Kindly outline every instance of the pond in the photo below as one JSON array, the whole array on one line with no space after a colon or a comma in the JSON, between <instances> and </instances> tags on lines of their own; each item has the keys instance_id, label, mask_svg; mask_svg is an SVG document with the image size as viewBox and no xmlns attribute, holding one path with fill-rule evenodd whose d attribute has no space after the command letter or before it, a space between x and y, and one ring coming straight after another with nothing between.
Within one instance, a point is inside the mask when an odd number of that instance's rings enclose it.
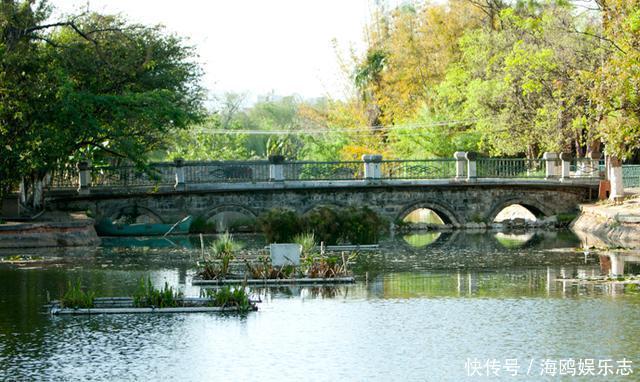
<instances>
[{"instance_id":1,"label":"pond","mask_svg":"<svg viewBox=\"0 0 640 382\"><path fill-rule=\"evenodd\" d=\"M131 295L141 277L149 277L158 287L166 282L195 297L200 289L190 285L200 244L198 237L178 237L167 240L109 239L100 248L5 251L0 256L4 260L20 255L34 262L18 265L0 262L0 380L170 380L400 380L404 381L479 380L550 380L565 375L588 373L577 380L637 380L636 363L640 362L640 292L601 286L577 286L555 281L559 275L596 275L602 272L599 255L581 250L581 242L571 233L535 231L515 235L457 232L453 233L400 235L385 241L378 252L360 256L353 266L359 282L343 286L254 288L251 294L262 299L258 312L246 314L139 315L54 317L41 313L48 296L58 298L68 282L79 279L103 296ZM265 244L259 236L239 237L248 246L259 248Z\"/></svg>"}]
</instances>

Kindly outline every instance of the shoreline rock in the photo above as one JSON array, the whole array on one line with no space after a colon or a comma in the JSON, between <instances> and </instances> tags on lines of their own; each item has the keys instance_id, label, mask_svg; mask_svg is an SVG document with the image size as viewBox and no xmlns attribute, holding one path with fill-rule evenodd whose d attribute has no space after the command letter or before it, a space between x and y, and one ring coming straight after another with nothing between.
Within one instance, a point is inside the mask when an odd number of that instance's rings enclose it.
<instances>
[{"instance_id":1,"label":"shoreline rock","mask_svg":"<svg viewBox=\"0 0 640 382\"><path fill-rule=\"evenodd\" d=\"M640 248L640 199L637 198L625 201L622 205L605 204L582 205L580 214L570 227L580 238L584 243L590 246L609 247Z\"/></svg>"},{"instance_id":2,"label":"shoreline rock","mask_svg":"<svg viewBox=\"0 0 640 382\"><path fill-rule=\"evenodd\" d=\"M0 224L0 249L32 248L53 247L65 247L94 246L99 245L101 241L96 232L94 226L94 220L85 216L73 215L66 219L47 220L22 223L24 222L8 222L4 224Z\"/></svg>"}]
</instances>

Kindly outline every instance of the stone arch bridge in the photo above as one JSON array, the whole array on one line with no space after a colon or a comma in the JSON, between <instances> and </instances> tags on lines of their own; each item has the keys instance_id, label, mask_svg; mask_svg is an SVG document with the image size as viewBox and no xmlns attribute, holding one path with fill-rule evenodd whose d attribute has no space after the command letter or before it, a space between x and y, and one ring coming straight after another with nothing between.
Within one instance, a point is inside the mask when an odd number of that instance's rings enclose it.
<instances>
[{"instance_id":1,"label":"stone arch bridge","mask_svg":"<svg viewBox=\"0 0 640 382\"><path fill-rule=\"evenodd\" d=\"M149 188L110 188L92 189L91 193L83 195L74 190L51 190L47 195L48 208L54 210L92 211L96 219L116 219L124 213L133 209L157 222L173 223L188 215L210 219L222 212L232 212L254 217L273 208L287 208L302 214L320 206L361 207L366 206L391 222L399 221L416 209L427 208L437 213L445 223L458 227L481 222L490 223L503 208L513 204L522 205L539 218L576 211L580 203L595 200L598 191L597 181L590 180L562 182L556 179L483 179L407 180L363 179L361 180L257 182L216 183L193 184L179 189L172 186Z\"/></svg>"}]
</instances>

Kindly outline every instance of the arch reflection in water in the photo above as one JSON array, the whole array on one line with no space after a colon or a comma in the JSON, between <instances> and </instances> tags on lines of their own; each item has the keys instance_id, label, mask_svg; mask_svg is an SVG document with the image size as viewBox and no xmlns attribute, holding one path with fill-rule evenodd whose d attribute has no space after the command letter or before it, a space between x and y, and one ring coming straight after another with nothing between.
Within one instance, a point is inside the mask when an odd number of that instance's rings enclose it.
<instances>
[{"instance_id":1,"label":"arch reflection in water","mask_svg":"<svg viewBox=\"0 0 640 382\"><path fill-rule=\"evenodd\" d=\"M508 233L498 232L494 236L497 241L504 247L508 249L512 249L524 247L534 237L534 233L531 232L523 234L512 234Z\"/></svg>"},{"instance_id":2,"label":"arch reflection in water","mask_svg":"<svg viewBox=\"0 0 640 382\"><path fill-rule=\"evenodd\" d=\"M412 247L417 248L423 248L437 241L441 237L442 233L440 232L425 232L421 233L418 233L403 235L403 239L406 243Z\"/></svg>"}]
</instances>

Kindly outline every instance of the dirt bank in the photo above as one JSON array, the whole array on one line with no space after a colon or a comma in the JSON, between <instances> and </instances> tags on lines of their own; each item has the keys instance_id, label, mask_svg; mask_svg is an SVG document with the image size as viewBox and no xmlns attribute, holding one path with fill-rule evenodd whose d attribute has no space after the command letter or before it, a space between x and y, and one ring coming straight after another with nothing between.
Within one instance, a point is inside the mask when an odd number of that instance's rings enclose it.
<instances>
[{"instance_id":1,"label":"dirt bank","mask_svg":"<svg viewBox=\"0 0 640 382\"><path fill-rule=\"evenodd\" d=\"M612 203L604 202L596 204L581 206L581 213L577 219L572 223L571 228L584 242L590 246L603 247L615 247L640 248L640 190L632 190L632 191L621 205L613 205Z\"/></svg>"}]
</instances>

